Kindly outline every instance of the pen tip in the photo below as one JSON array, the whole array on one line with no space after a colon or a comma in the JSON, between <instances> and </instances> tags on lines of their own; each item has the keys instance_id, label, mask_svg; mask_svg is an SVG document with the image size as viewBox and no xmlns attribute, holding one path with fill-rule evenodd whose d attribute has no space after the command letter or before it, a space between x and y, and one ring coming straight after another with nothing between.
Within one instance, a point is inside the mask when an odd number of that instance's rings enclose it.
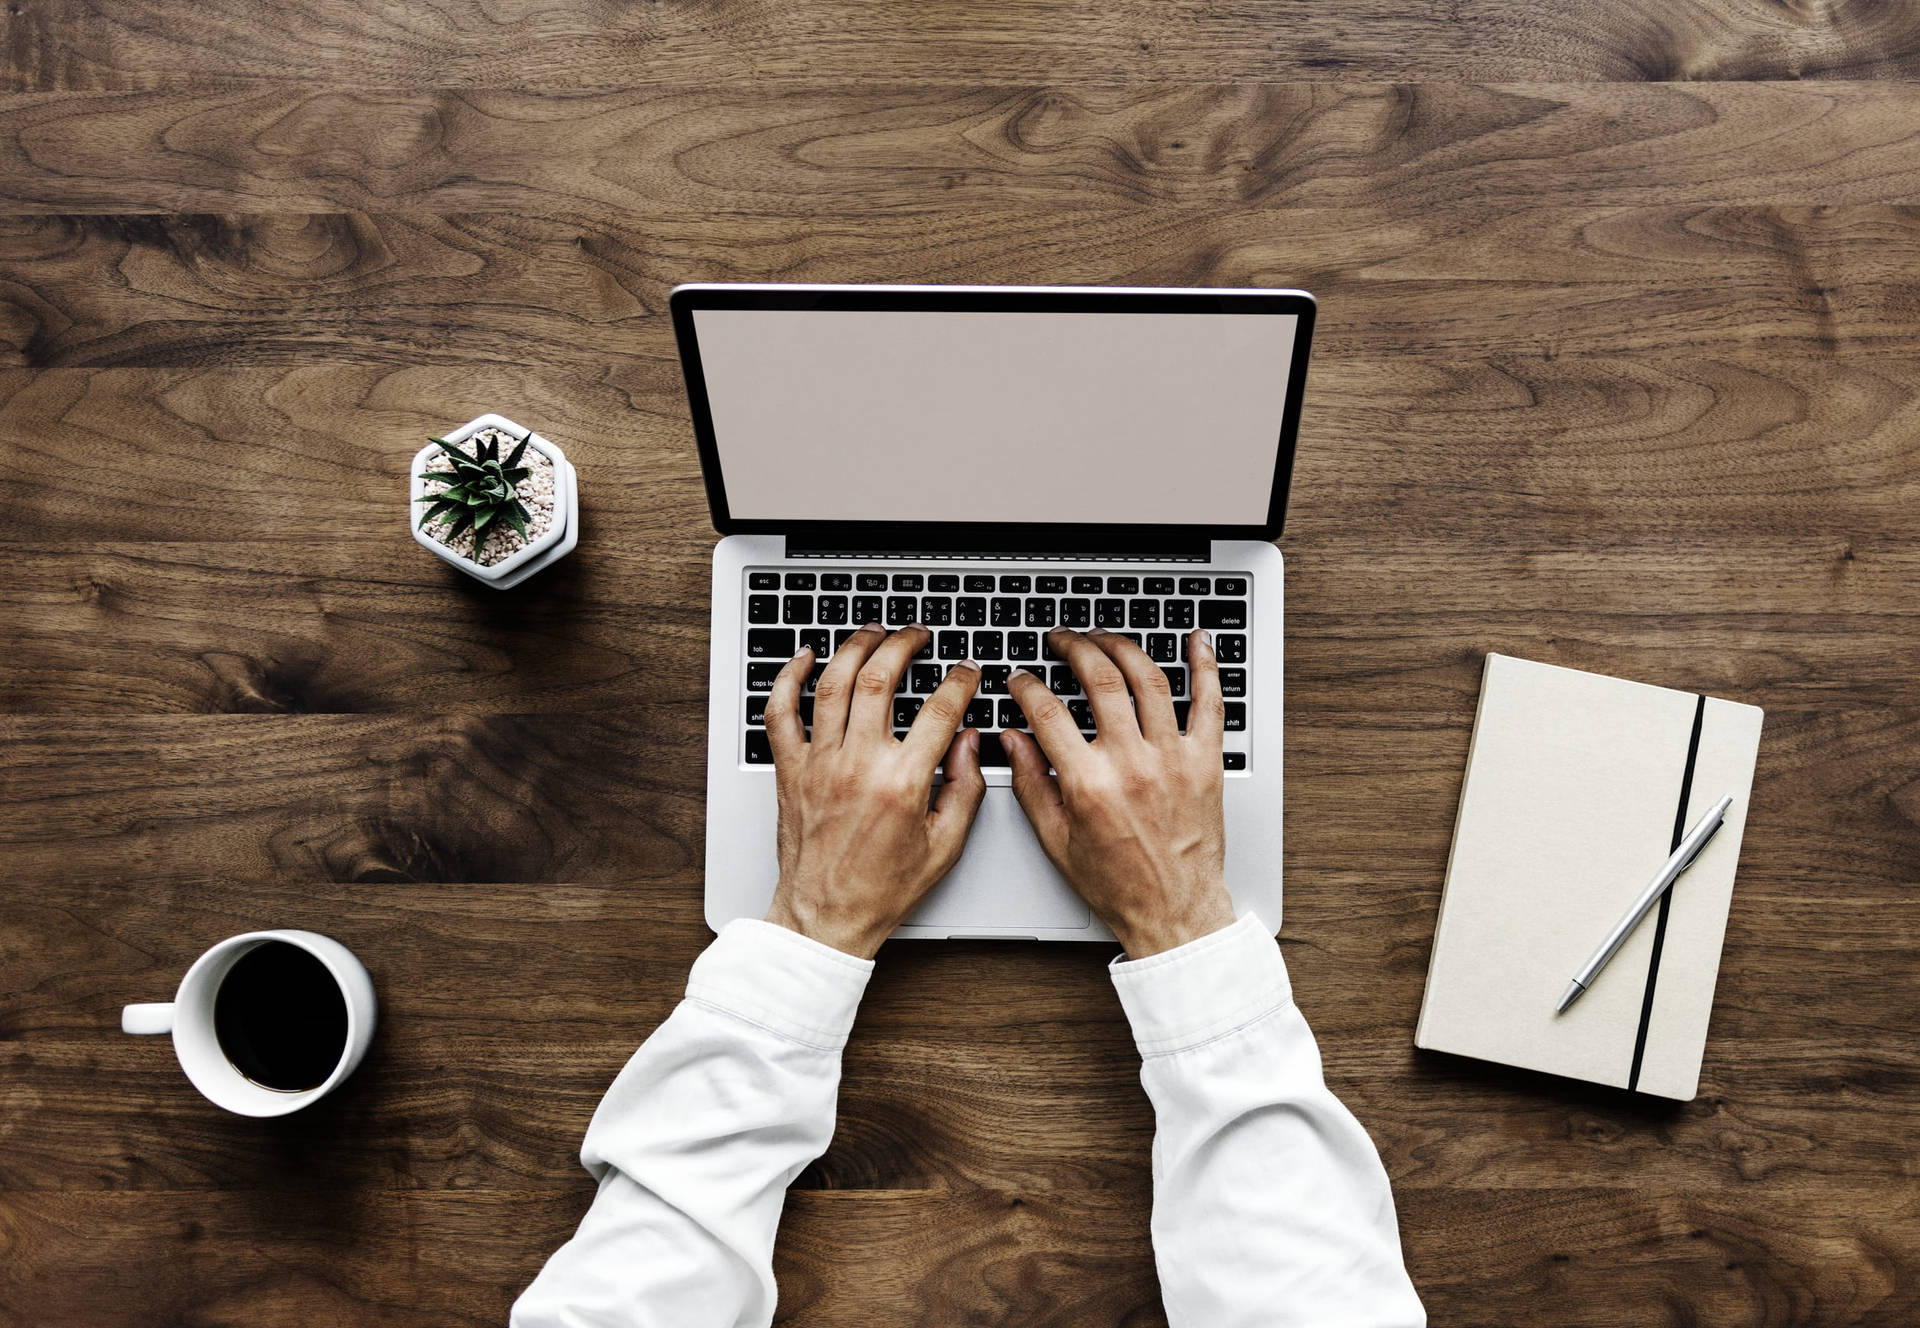
<instances>
[{"instance_id":1,"label":"pen tip","mask_svg":"<svg viewBox=\"0 0 1920 1328\"><path fill-rule=\"evenodd\" d=\"M1564 1012L1587 989L1576 981L1570 981L1556 1008L1556 1014Z\"/></svg>"}]
</instances>

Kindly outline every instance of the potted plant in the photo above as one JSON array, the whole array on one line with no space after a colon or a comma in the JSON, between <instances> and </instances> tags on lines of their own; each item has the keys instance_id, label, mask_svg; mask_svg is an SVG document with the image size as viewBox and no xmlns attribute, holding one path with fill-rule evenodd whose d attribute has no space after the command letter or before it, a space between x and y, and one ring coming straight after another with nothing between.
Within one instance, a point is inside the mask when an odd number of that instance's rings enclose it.
<instances>
[{"instance_id":1,"label":"potted plant","mask_svg":"<svg viewBox=\"0 0 1920 1328\"><path fill-rule=\"evenodd\" d=\"M484 414L442 438L433 438L414 457L411 510L421 513L412 523L414 538L438 557L498 590L513 586L569 553L578 541L578 501L576 473L560 447L498 414Z\"/></svg>"}]
</instances>

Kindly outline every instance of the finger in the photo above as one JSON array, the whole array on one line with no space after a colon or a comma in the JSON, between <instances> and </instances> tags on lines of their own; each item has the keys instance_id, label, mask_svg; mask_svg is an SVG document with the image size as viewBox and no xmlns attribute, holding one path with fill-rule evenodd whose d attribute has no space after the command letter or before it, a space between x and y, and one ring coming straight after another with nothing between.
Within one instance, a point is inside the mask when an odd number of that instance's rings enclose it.
<instances>
[{"instance_id":1,"label":"finger","mask_svg":"<svg viewBox=\"0 0 1920 1328\"><path fill-rule=\"evenodd\" d=\"M1192 693L1186 735L1189 740L1210 745L1216 753L1222 746L1224 711L1217 659L1209 632L1202 629L1193 632L1189 639L1189 673Z\"/></svg>"},{"instance_id":2,"label":"finger","mask_svg":"<svg viewBox=\"0 0 1920 1328\"><path fill-rule=\"evenodd\" d=\"M926 699L903 742L912 759L930 773L952 742L964 718L967 707L975 695L981 677L979 665L969 659L953 666L933 693Z\"/></svg>"},{"instance_id":3,"label":"finger","mask_svg":"<svg viewBox=\"0 0 1920 1328\"><path fill-rule=\"evenodd\" d=\"M1088 637L1112 662L1125 678L1133 696L1135 717L1140 733L1152 742L1170 741L1179 738L1180 731L1172 705L1171 688L1165 673L1142 649L1124 636L1096 629Z\"/></svg>"},{"instance_id":4,"label":"finger","mask_svg":"<svg viewBox=\"0 0 1920 1328\"><path fill-rule=\"evenodd\" d=\"M979 762L979 733L973 730L966 730L953 736L944 756L945 780L936 793L929 816L929 831L936 850L944 861L950 862L958 858L985 794L986 786Z\"/></svg>"},{"instance_id":5,"label":"finger","mask_svg":"<svg viewBox=\"0 0 1920 1328\"><path fill-rule=\"evenodd\" d=\"M769 695L764 713L764 723L777 770L804 758L807 742L804 725L799 712L799 704L804 684L814 661L812 649L804 647L778 673Z\"/></svg>"},{"instance_id":6,"label":"finger","mask_svg":"<svg viewBox=\"0 0 1920 1328\"><path fill-rule=\"evenodd\" d=\"M856 674L885 636L878 623L869 623L854 633L837 650L816 684L813 741L818 746L837 747L843 740Z\"/></svg>"},{"instance_id":7,"label":"finger","mask_svg":"<svg viewBox=\"0 0 1920 1328\"><path fill-rule=\"evenodd\" d=\"M1069 663L1090 701L1099 738L1122 741L1141 732L1135 717L1127 679L1102 649L1086 636L1069 629L1057 628L1050 634L1053 646Z\"/></svg>"},{"instance_id":8,"label":"finger","mask_svg":"<svg viewBox=\"0 0 1920 1328\"><path fill-rule=\"evenodd\" d=\"M1071 772L1089 757L1089 748L1075 721L1062 702L1031 672L1023 668L1014 668L1009 679L1010 692L1018 704L1037 743L1056 771Z\"/></svg>"},{"instance_id":9,"label":"finger","mask_svg":"<svg viewBox=\"0 0 1920 1328\"><path fill-rule=\"evenodd\" d=\"M1010 762L1012 790L1049 858L1057 862L1064 851L1067 833L1067 820L1057 781L1048 771L1048 761L1037 742L1029 735L1016 730L1003 731L1002 742Z\"/></svg>"},{"instance_id":10,"label":"finger","mask_svg":"<svg viewBox=\"0 0 1920 1328\"><path fill-rule=\"evenodd\" d=\"M891 736L893 698L913 654L929 639L926 627L917 624L892 633L876 647L855 673L846 731L847 740L878 736Z\"/></svg>"}]
</instances>

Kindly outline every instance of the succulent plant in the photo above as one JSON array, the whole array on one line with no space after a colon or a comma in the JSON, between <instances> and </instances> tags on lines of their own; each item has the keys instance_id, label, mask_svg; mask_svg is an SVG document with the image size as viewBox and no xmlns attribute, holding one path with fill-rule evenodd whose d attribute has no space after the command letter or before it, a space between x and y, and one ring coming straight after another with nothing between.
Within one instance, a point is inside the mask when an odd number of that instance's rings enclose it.
<instances>
[{"instance_id":1,"label":"succulent plant","mask_svg":"<svg viewBox=\"0 0 1920 1328\"><path fill-rule=\"evenodd\" d=\"M478 561L487 536L500 525L509 525L526 541L529 512L517 495L515 486L529 475L530 469L519 465L531 435L530 431L518 443L504 462L499 459L499 438L496 433L475 442L472 456L440 437L428 439L441 448L452 463L452 472L424 471L419 478L447 483L442 491L420 497L415 501L431 504L418 525L423 529L438 517L445 528L439 538L448 543L471 525L474 531L473 561Z\"/></svg>"}]
</instances>

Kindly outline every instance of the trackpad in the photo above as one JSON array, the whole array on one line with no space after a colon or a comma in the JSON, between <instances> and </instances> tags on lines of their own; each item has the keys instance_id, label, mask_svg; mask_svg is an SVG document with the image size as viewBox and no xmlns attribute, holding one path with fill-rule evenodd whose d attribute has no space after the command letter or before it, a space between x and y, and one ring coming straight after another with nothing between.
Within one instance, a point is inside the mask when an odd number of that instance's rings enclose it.
<instances>
[{"instance_id":1,"label":"trackpad","mask_svg":"<svg viewBox=\"0 0 1920 1328\"><path fill-rule=\"evenodd\" d=\"M961 859L906 921L906 925L969 928L1084 928L1090 924L1089 910L1048 862L1009 787L990 786Z\"/></svg>"}]
</instances>

